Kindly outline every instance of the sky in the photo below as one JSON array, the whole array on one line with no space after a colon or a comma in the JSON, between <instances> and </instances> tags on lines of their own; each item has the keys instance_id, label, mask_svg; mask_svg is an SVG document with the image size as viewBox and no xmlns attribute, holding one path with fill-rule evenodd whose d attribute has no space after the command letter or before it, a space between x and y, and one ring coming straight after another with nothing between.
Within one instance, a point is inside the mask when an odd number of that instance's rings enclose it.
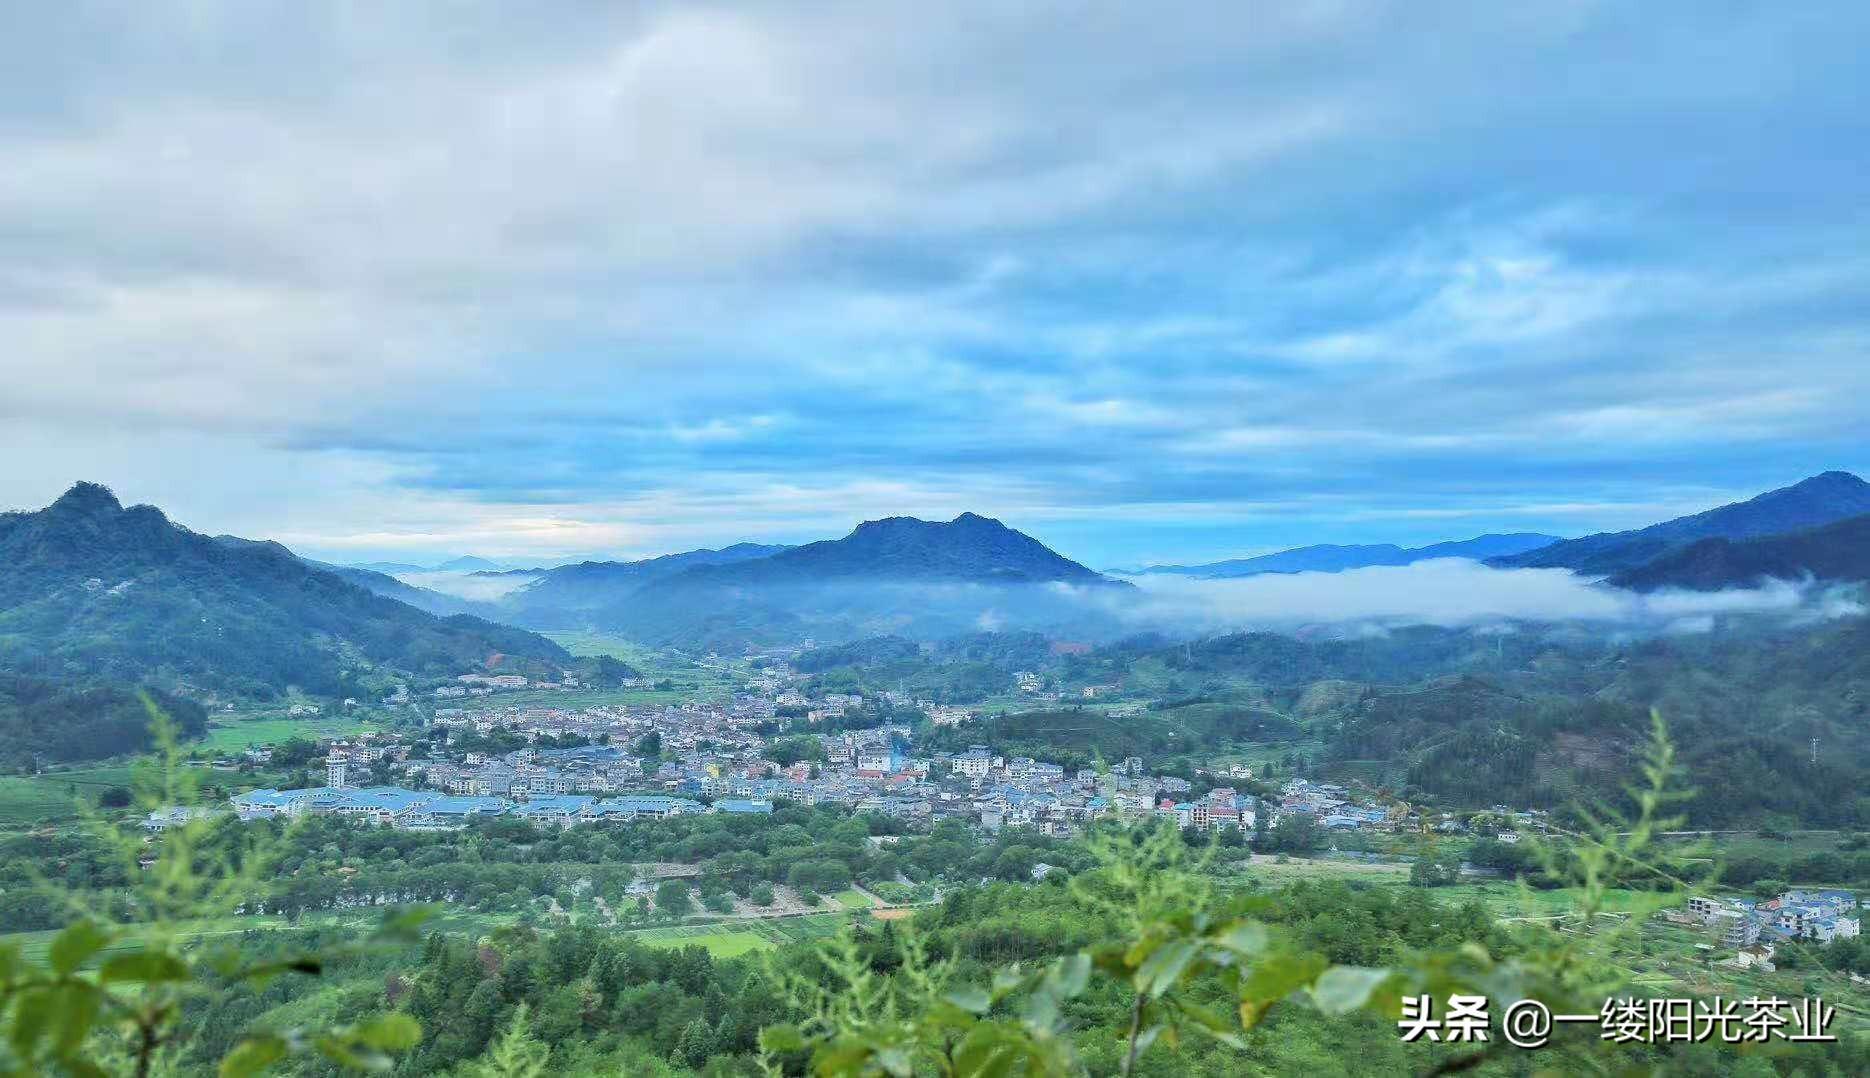
<instances>
[{"instance_id":1,"label":"sky","mask_svg":"<svg viewBox=\"0 0 1870 1078\"><path fill-rule=\"evenodd\" d=\"M0 57L0 508L35 508L85 478L202 531L269 537L334 560L634 556L744 540L809 541L881 515L993 515L1098 568L1232 558L1312 542L1427 542L1503 530L1580 534L1697 511L1833 468L1870 471L1870 269L1868 5L1842 2L1090 4L279 4L27 5L6 13Z\"/></svg>"}]
</instances>

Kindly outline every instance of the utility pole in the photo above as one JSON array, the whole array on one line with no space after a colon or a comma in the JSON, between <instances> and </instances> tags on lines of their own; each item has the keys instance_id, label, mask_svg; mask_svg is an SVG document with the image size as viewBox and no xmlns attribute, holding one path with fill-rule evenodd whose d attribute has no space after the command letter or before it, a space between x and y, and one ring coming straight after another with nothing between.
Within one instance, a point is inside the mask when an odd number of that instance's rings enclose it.
<instances>
[{"instance_id":1,"label":"utility pole","mask_svg":"<svg viewBox=\"0 0 1870 1078\"><path fill-rule=\"evenodd\" d=\"M1819 738L1815 736L1810 739L1810 753L1811 763L1815 766L1818 761L1818 756Z\"/></svg>"}]
</instances>

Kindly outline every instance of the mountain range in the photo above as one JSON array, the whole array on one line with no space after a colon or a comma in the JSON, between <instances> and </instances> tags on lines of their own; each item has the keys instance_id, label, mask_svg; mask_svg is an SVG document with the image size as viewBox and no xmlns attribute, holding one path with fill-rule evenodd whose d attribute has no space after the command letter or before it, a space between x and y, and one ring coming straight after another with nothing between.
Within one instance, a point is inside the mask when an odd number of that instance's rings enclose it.
<instances>
[{"instance_id":1,"label":"mountain range","mask_svg":"<svg viewBox=\"0 0 1870 1078\"><path fill-rule=\"evenodd\" d=\"M511 576L515 586L480 600L442 593L372 569L303 560L275 542L192 533L149 505L125 507L103 486L81 482L43 511L0 514L0 673L116 685L150 684L199 693L263 698L293 687L328 697L366 692L397 678L436 678L491 667L563 671L581 662L532 629L599 629L653 644L700 648L855 639L884 634L928 640L963 632L1029 629L1066 639L1111 638L1127 629L1111 610L1136 589L1059 554L1031 536L973 512L940 522L898 516L861 523L841 538L793 546L748 543L625 562L594 561L517 574L477 567L478 559L455 559L455 576ZM1847 473L1829 472L1743 502L1644 528L1563 541L1525 532L1422 546L1316 546L1206 565L1157 567L1154 572L1207 577L1326 571L1444 557L1486 557L1491 566L1569 568L1633 589L1745 587L1764 577L1870 580L1870 485Z\"/></svg>"},{"instance_id":2,"label":"mountain range","mask_svg":"<svg viewBox=\"0 0 1870 1078\"><path fill-rule=\"evenodd\" d=\"M1813 529L1752 539L1704 538L1672 550L1636 568L1611 576L1612 584L1638 591L1653 591L1664 587L1708 591L1749 585L1766 578L1797 580L1806 577L1833 582L1870 580L1870 514L1850 518Z\"/></svg>"},{"instance_id":3,"label":"mountain range","mask_svg":"<svg viewBox=\"0 0 1870 1078\"><path fill-rule=\"evenodd\" d=\"M123 507L106 487L81 482L42 511L0 515L0 671L119 684L152 683L234 695L269 697L291 686L325 696L350 695L397 675L438 677L492 666L552 668L573 662L571 655L543 636L465 615L439 618L311 565L277 543L198 534L173 523L152 505Z\"/></svg>"},{"instance_id":4,"label":"mountain range","mask_svg":"<svg viewBox=\"0 0 1870 1078\"><path fill-rule=\"evenodd\" d=\"M779 642L804 636L848 638L885 632L927 638L983 627L1066 627L1072 618L1085 620L1088 613L1059 587L1124 590L1130 587L1056 553L1037 540L994 519L966 512L945 523L900 516L864 522L843 538L812 543L757 558L692 566L649 582L620 601L592 614L600 626L658 643L703 642L712 647Z\"/></svg>"},{"instance_id":5,"label":"mountain range","mask_svg":"<svg viewBox=\"0 0 1870 1078\"><path fill-rule=\"evenodd\" d=\"M1492 566L1514 568L1565 568L1588 575L1601 576L1630 573L1703 539L1745 540L1818 528L1870 512L1870 484L1848 472L1829 471L1740 502L1634 530L1591 535L1488 560Z\"/></svg>"},{"instance_id":6,"label":"mountain range","mask_svg":"<svg viewBox=\"0 0 1870 1078\"><path fill-rule=\"evenodd\" d=\"M1319 544L1290 549L1266 555L1190 566L1152 566L1140 571L1144 574L1164 574L1211 578L1237 578L1269 573L1332 572L1375 566L1400 566L1437 558L1464 558L1480 560L1524 553L1561 541L1559 537L1534 533L1485 534L1471 539L1443 542L1409 549L1393 544L1348 545Z\"/></svg>"}]
</instances>

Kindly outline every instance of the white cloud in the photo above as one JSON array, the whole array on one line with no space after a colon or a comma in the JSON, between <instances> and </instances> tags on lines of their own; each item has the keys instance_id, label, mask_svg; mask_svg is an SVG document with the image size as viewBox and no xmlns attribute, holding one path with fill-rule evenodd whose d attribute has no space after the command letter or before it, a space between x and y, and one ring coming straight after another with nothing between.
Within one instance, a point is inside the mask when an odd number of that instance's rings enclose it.
<instances>
[{"instance_id":1,"label":"white cloud","mask_svg":"<svg viewBox=\"0 0 1870 1078\"><path fill-rule=\"evenodd\" d=\"M1757 587L1713 592L1667 591L1646 595L1614 588L1561 569L1493 569L1465 559L1439 559L1395 567L1370 567L1334 573L1265 574L1246 578L1210 580L1154 575L1131 578L1141 591L1134 601L1114 600L1116 611L1136 621L1210 631L1249 628L1290 628L1310 624L1436 625L1449 627L1492 626L1504 621L1586 621L1612 626L1691 631L1697 626L1711 627L1714 616L1728 614L1775 614L1789 617L1846 616L1863 613L1857 604L1803 584L1771 580Z\"/></svg>"}]
</instances>

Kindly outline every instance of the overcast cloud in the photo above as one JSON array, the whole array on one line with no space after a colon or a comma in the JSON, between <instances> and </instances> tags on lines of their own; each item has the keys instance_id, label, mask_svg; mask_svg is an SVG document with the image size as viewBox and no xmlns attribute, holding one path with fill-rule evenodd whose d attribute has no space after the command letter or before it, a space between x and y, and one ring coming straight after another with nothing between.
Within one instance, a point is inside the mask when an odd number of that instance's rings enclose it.
<instances>
[{"instance_id":1,"label":"overcast cloud","mask_svg":"<svg viewBox=\"0 0 1870 1078\"><path fill-rule=\"evenodd\" d=\"M987 512L1098 566L1208 560L1315 541L1429 541L1500 529L1579 533L1691 512L1830 468L1864 469L1870 388L1865 33L1864 4L978 4L305 5L200 3L18 6L0 42L0 507L36 507L81 477L105 482L202 530L274 537L323 557L619 555L843 533L859 517Z\"/></svg>"}]
</instances>

